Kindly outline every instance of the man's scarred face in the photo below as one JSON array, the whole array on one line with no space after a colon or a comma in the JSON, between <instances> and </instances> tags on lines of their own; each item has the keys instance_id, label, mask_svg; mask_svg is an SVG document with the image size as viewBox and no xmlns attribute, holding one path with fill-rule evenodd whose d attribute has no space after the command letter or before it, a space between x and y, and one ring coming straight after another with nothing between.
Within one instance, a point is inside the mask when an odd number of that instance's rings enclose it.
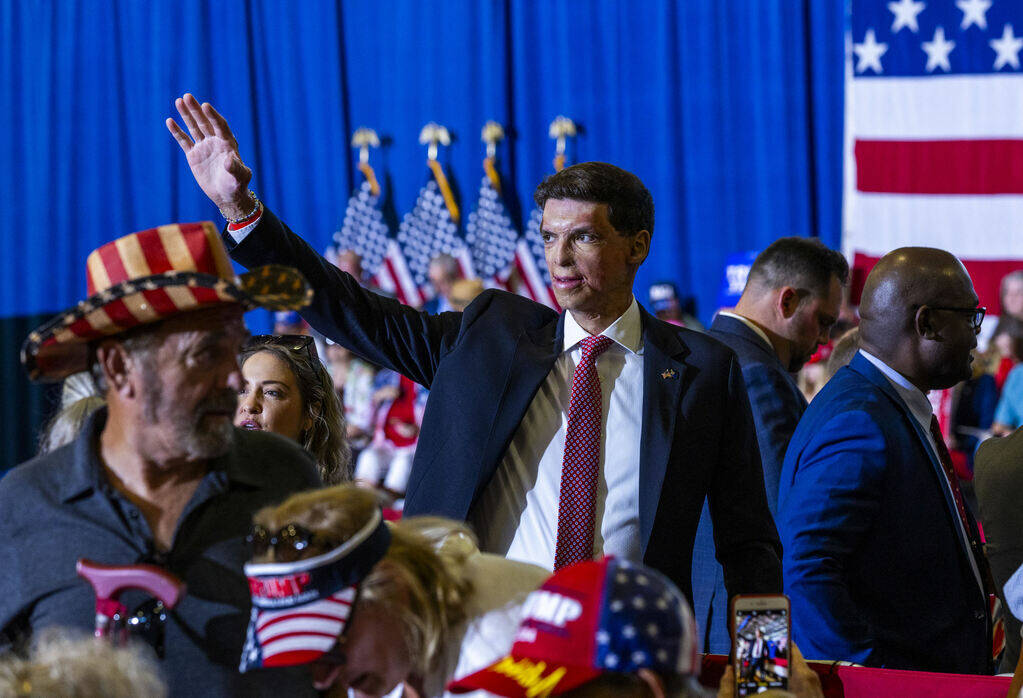
<instances>
[{"instance_id":1,"label":"man's scarred face","mask_svg":"<svg viewBox=\"0 0 1023 698\"><path fill-rule=\"evenodd\" d=\"M171 453L194 459L213 458L225 454L231 447L238 392L243 383L237 356L247 335L239 308L229 307L185 314L169 320L156 330L162 335L162 340L139 370L138 391L147 440L154 452Z\"/></svg>"},{"instance_id":2,"label":"man's scarred face","mask_svg":"<svg viewBox=\"0 0 1023 698\"><path fill-rule=\"evenodd\" d=\"M627 309L632 297L632 287L636 270L648 253L650 236L648 231L641 231L631 236L621 235L608 220L606 204L566 199L551 199L545 203L541 232L544 242L546 258L556 299L563 308L577 314L614 319Z\"/></svg>"}]
</instances>

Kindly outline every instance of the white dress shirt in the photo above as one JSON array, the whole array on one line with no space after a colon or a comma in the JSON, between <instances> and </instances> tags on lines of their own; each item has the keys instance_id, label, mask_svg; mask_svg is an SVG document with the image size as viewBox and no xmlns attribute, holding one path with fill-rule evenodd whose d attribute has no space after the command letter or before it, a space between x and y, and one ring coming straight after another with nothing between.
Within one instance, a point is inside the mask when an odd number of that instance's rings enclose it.
<instances>
[{"instance_id":1,"label":"white dress shirt","mask_svg":"<svg viewBox=\"0 0 1023 698\"><path fill-rule=\"evenodd\" d=\"M883 374L905 403L914 419L922 428L935 459L941 464L940 452L931 432L932 405L925 394L900 373L875 356L860 348L860 353ZM984 585L966 531L957 512L954 517L961 540L968 553L968 558L980 589L984 593ZM943 484L948 488L949 495L954 499L952 487L946 474Z\"/></svg>"},{"instance_id":2,"label":"white dress shirt","mask_svg":"<svg viewBox=\"0 0 1023 698\"><path fill-rule=\"evenodd\" d=\"M563 350L525 413L505 455L469 518L479 536L481 550L553 569L556 543L561 478L573 373L581 357L581 340L590 335L570 315L566 312ZM595 360L602 396L600 452L595 507L594 553L605 553L636 561L642 559L639 529L639 461L642 420L643 388L642 321L635 297L626 312L602 333L615 342Z\"/></svg>"}]
</instances>

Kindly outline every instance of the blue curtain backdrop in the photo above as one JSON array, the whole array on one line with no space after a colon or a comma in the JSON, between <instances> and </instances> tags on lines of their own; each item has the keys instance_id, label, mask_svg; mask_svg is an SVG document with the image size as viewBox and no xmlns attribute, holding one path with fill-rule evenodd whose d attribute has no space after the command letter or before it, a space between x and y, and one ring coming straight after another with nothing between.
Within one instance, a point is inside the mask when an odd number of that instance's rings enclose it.
<instances>
[{"instance_id":1,"label":"blue curtain backdrop","mask_svg":"<svg viewBox=\"0 0 1023 698\"><path fill-rule=\"evenodd\" d=\"M670 278L695 297L703 321L713 313L724 260L732 251L758 249L783 234L817 235L834 247L840 241L845 0L593 0L307 0L303 2L174 0L69 2L3 0L0 6L0 118L5 136L0 142L0 240L8 262L0 280L0 319L59 312L85 293L84 260L90 250L115 236L173 221L220 218L192 181L183 156L163 126L175 97L188 90L216 105L232 124L244 157L255 173L253 189L314 246L324 248L338 224L353 183L351 130L363 125L375 128L388 141L373 163L391 179L397 212L409 210L426 175L425 150L417 141L421 126L432 119L451 128L455 142L443 152L466 213L473 207L483 154L479 130L489 118L503 123L511 138L499 149L500 168L523 212L530 210L532 189L552 168L553 146L546 127L560 113L575 119L582 132L569 149L570 161L606 160L638 173L653 193L657 211L652 253L640 272L636 293L644 303L649 282ZM38 397L19 382L17 340L3 345L4 380L19 384L3 408L19 410ZM17 432L5 418L6 466L25 456L33 435ZM249 324L264 330L267 317L256 315Z\"/></svg>"}]
</instances>

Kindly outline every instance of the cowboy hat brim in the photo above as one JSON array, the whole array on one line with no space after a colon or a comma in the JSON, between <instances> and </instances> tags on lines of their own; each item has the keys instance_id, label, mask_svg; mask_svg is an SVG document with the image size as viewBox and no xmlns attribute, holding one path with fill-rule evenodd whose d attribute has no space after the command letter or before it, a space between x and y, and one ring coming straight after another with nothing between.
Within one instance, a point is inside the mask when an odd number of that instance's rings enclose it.
<instances>
[{"instance_id":1,"label":"cowboy hat brim","mask_svg":"<svg viewBox=\"0 0 1023 698\"><path fill-rule=\"evenodd\" d=\"M122 282L88 298L50 320L29 334L22 348L21 360L31 379L45 382L56 381L88 368L90 341L120 334L143 325L152 324L182 313L225 304L237 304L248 310L261 307L271 310L297 310L309 304L314 293L303 275L295 269L279 265L266 265L252 270L234 279L226 279L209 274L187 271L172 271Z\"/></svg>"}]
</instances>

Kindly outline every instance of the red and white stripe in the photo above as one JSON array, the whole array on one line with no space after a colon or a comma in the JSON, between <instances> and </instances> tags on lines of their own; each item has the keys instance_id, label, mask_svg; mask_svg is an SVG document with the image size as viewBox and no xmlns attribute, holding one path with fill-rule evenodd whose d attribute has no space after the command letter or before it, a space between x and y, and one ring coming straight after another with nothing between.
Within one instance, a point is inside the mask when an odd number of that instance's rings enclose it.
<instances>
[{"instance_id":1,"label":"red and white stripe","mask_svg":"<svg viewBox=\"0 0 1023 698\"><path fill-rule=\"evenodd\" d=\"M1000 312L998 288L1002 275L1023 266L1023 117L1023 77L1016 75L961 75L853 78L847 71L846 163L843 250L854 263L854 300L857 285L878 257L900 246L917 245L945 248L962 259L970 273L982 302L993 316Z\"/></svg>"},{"instance_id":2,"label":"red and white stripe","mask_svg":"<svg viewBox=\"0 0 1023 698\"><path fill-rule=\"evenodd\" d=\"M276 611L270 610L260 610L257 615L256 628L257 637L263 653L263 666L289 666L314 660L333 647L348 620L356 593L355 587L348 587L324 599L292 609Z\"/></svg>"},{"instance_id":3,"label":"red and white stripe","mask_svg":"<svg viewBox=\"0 0 1023 698\"><path fill-rule=\"evenodd\" d=\"M375 277L375 282L380 289L395 296L401 302L407 305L418 308L423 306L426 300L413 278L405 258L397 241L392 239L388 243L387 252Z\"/></svg>"}]
</instances>

